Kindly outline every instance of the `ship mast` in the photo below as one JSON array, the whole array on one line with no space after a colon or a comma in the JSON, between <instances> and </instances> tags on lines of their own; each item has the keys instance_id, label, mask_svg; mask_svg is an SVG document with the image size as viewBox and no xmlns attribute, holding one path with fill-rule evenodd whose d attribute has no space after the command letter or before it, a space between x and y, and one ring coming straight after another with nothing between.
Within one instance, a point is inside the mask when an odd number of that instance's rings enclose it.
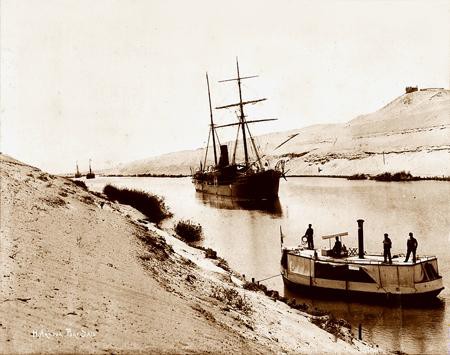
<instances>
[{"instance_id":1,"label":"ship mast","mask_svg":"<svg viewBox=\"0 0 450 355\"><path fill-rule=\"evenodd\" d=\"M213 142L214 158L215 166L217 166L217 154L216 149L215 134L213 118L213 114L211 101L210 88L209 82L208 73L206 73L206 77L208 90L208 94L210 113L211 130L212 134Z\"/></svg>"},{"instance_id":2,"label":"ship mast","mask_svg":"<svg viewBox=\"0 0 450 355\"><path fill-rule=\"evenodd\" d=\"M241 85L241 79L240 77L238 60L236 57L237 73L238 76L237 79L239 91L239 96L240 102L239 100L240 112L240 120L242 127L243 143L244 147L245 163L246 167L248 164L248 151L246 139L245 118L243 106L242 96Z\"/></svg>"},{"instance_id":3,"label":"ship mast","mask_svg":"<svg viewBox=\"0 0 450 355\"><path fill-rule=\"evenodd\" d=\"M242 126L242 134L244 150L245 162L245 166L249 166L249 159L247 143L246 131L248 130L247 123L253 123L255 122L270 121L274 119L266 119L258 120L246 121L244 111L244 105L249 104L254 104L266 100L266 98L258 99L257 100L243 101L242 99L241 80L253 78L258 77L255 76L240 77L238 58L236 58L237 72L237 78L218 81L220 82L237 81L238 85L239 93L239 103L216 107L216 109L222 109L227 108L234 107L238 106L240 110L240 114L239 121L236 125ZM256 150L256 147L254 145L255 152L256 153L258 162L261 164L260 159ZM218 126L216 128L229 126L234 124ZM254 146L253 139L252 138L252 142ZM248 133L250 134L250 130Z\"/></svg>"}]
</instances>

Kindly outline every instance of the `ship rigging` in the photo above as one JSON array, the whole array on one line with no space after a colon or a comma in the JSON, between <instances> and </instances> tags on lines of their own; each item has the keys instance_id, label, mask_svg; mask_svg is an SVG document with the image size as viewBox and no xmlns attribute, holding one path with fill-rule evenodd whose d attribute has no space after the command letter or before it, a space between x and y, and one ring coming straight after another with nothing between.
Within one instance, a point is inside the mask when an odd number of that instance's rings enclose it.
<instances>
[{"instance_id":1,"label":"ship rigging","mask_svg":"<svg viewBox=\"0 0 450 355\"><path fill-rule=\"evenodd\" d=\"M243 101L241 81L258 76L240 77L239 64L236 59L237 78L218 81L222 83L227 82L237 82L240 102L216 107L217 110L238 107L238 122L220 125L214 124L209 78L206 73L210 114L210 126L204 160L197 171L193 175L193 181L198 192L248 199L273 199L278 197L279 179L283 174L284 164L277 164L274 168L270 168L268 162L263 163L262 158L254 139L250 132L248 124L276 120L276 118L247 120L244 111L244 106L261 102L266 100L266 98ZM231 162L229 161L228 146L220 144L217 128L237 126L237 133ZM241 134L244 154L244 161L236 164L236 152L240 134ZM207 166L207 157L211 135L214 155L214 166ZM255 161L250 161L248 143L248 139L256 157ZM216 139L220 148L220 157L217 156L217 146Z\"/></svg>"}]
</instances>

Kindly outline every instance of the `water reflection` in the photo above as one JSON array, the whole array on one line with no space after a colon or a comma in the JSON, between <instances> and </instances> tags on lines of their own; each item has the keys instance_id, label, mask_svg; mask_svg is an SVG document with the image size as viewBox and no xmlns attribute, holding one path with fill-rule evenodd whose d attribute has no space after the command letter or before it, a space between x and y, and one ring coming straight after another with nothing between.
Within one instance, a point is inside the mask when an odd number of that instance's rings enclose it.
<instances>
[{"instance_id":1,"label":"water reflection","mask_svg":"<svg viewBox=\"0 0 450 355\"><path fill-rule=\"evenodd\" d=\"M328 242L321 240L320 236L346 231L350 234L346 242L347 247L357 247L357 218L365 219L365 251L382 253L382 234L388 232L393 243L392 254L405 253L408 233L413 231L419 242L418 255L437 255L439 262L439 272L443 277L445 288L438 297L443 301L436 307L391 307L381 305L309 298L299 294L286 296L293 297L312 306L330 311L338 317L347 319L355 329L360 322L363 327L364 339L372 341L389 350L399 350L409 353L448 353L450 312L445 306L445 301L450 301L450 186L449 182L422 181L403 183L393 183L370 181L350 181L342 179L310 178L292 178L280 184L280 199L273 208L257 206L240 206L238 201L229 201L211 196L196 195L190 179L138 178L97 178L87 181L89 188L100 192L106 183L143 190L163 196L174 215L174 220L191 219L203 226L205 238L201 243L206 247L211 247L227 260L232 268L241 273L259 280L279 274L281 256L279 230L282 226L286 246L297 246L309 223L313 223L316 247L328 246ZM280 276L263 281L265 285L283 294L284 287Z\"/></svg>"},{"instance_id":2,"label":"water reflection","mask_svg":"<svg viewBox=\"0 0 450 355\"><path fill-rule=\"evenodd\" d=\"M242 209L252 211L254 210L269 214L277 218L282 217L283 213L281 205L279 198L272 200L263 200L257 201L253 200L239 199L223 196L202 193L200 192L196 192L196 198L200 201L205 205L215 208L220 209L234 210L238 210Z\"/></svg>"},{"instance_id":3,"label":"water reflection","mask_svg":"<svg viewBox=\"0 0 450 355\"><path fill-rule=\"evenodd\" d=\"M447 338L447 327L445 323L445 316L446 306L443 300L437 299L433 302L420 304L420 307L416 305L388 305L379 303L355 302L347 302L334 300L324 297L309 297L292 290L284 288L285 297L296 299L297 303L305 303L311 308L323 309L329 311L339 318L344 318L352 324L353 332L357 335L357 328L360 323L363 329L363 340L373 341L388 350L399 350L416 353L446 353L445 343L440 340Z\"/></svg>"}]
</instances>

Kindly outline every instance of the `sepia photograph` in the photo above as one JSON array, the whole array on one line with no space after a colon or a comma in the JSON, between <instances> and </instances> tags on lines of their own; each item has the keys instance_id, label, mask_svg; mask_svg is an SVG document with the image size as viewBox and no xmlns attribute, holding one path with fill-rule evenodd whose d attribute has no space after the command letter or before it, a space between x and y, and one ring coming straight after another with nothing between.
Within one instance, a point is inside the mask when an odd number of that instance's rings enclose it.
<instances>
[{"instance_id":1,"label":"sepia photograph","mask_svg":"<svg viewBox=\"0 0 450 355\"><path fill-rule=\"evenodd\" d=\"M0 0L0 354L450 354L450 235L450 0L284 0L278 1L236 0Z\"/></svg>"}]
</instances>

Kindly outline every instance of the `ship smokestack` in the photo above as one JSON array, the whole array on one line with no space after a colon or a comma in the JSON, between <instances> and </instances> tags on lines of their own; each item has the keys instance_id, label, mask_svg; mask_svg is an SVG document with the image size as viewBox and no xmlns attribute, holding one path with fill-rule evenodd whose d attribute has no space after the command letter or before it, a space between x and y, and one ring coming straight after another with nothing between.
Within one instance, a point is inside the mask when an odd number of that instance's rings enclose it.
<instances>
[{"instance_id":1,"label":"ship smokestack","mask_svg":"<svg viewBox=\"0 0 450 355\"><path fill-rule=\"evenodd\" d=\"M226 145L221 145L220 148L220 153L219 166L224 167L229 165L228 148L228 146Z\"/></svg>"},{"instance_id":2,"label":"ship smokestack","mask_svg":"<svg viewBox=\"0 0 450 355\"><path fill-rule=\"evenodd\" d=\"M364 257L364 241L363 226L364 220L360 219L357 220L358 226L358 257L361 259L365 258Z\"/></svg>"}]
</instances>

